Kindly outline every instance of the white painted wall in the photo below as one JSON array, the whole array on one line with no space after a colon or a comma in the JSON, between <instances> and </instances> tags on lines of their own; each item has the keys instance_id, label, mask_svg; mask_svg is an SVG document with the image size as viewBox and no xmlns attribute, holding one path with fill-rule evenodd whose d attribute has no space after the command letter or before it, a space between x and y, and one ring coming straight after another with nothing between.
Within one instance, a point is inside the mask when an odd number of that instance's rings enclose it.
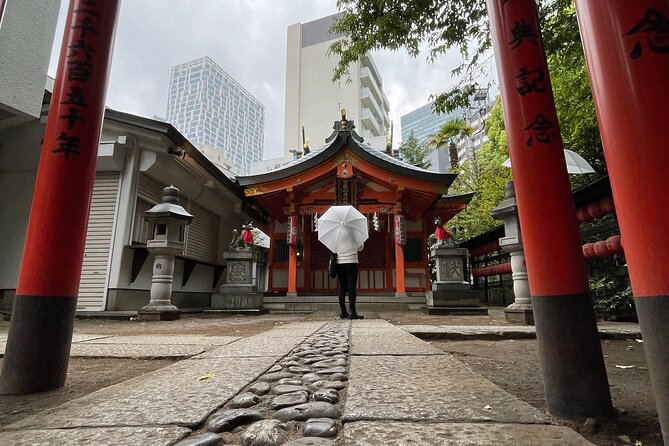
<instances>
[{"instance_id":1,"label":"white painted wall","mask_svg":"<svg viewBox=\"0 0 669 446\"><path fill-rule=\"evenodd\" d=\"M60 2L53 0L7 0L0 33L0 105L14 112L32 117L38 117L40 112L53 40L59 11Z\"/></svg>"}]
</instances>

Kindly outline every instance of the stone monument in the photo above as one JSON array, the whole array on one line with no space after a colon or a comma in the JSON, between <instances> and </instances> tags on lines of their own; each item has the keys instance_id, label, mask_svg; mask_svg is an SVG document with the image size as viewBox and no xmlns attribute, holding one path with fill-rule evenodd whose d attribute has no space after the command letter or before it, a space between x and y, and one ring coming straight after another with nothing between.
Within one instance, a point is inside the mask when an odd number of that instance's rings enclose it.
<instances>
[{"instance_id":1,"label":"stone monument","mask_svg":"<svg viewBox=\"0 0 669 446\"><path fill-rule=\"evenodd\" d=\"M455 236L445 230L439 231L441 220L434 219L437 226L437 245L431 249L430 254L435 263L436 269L436 282L432 283L431 288L426 294L427 308L427 314L469 314L473 315L488 314L487 308L479 307L479 296L477 291L472 289L469 281L465 274L467 250L458 246Z\"/></svg>"},{"instance_id":2,"label":"stone monument","mask_svg":"<svg viewBox=\"0 0 669 446\"><path fill-rule=\"evenodd\" d=\"M145 220L154 224L153 239L147 242L147 249L154 259L152 281L149 303L138 310L139 320L174 320L180 317L180 310L171 303L171 299L175 256L182 253L184 244L183 237L183 227L191 223L193 216L186 211L179 203L179 190L171 185L163 189L163 201L143 213Z\"/></svg>"},{"instance_id":3,"label":"stone monument","mask_svg":"<svg viewBox=\"0 0 669 446\"><path fill-rule=\"evenodd\" d=\"M212 295L212 310L223 312L237 312L260 314L268 312L263 307L263 300L265 280L265 267L267 259L267 249L253 244L249 236L252 226L250 222L242 227L242 233L238 234L237 229L233 230L233 238L229 246L229 250L223 253L223 257L226 261L226 283L221 286L218 293Z\"/></svg>"},{"instance_id":4,"label":"stone monument","mask_svg":"<svg viewBox=\"0 0 669 446\"><path fill-rule=\"evenodd\" d=\"M514 295L516 300L504 310L506 320L510 322L519 322L530 325L534 324L532 304L524 255L521 231L519 221L513 181L507 181L505 188L505 199L496 207L490 211L493 218L504 221L505 236L499 239L500 248L510 253Z\"/></svg>"}]
</instances>

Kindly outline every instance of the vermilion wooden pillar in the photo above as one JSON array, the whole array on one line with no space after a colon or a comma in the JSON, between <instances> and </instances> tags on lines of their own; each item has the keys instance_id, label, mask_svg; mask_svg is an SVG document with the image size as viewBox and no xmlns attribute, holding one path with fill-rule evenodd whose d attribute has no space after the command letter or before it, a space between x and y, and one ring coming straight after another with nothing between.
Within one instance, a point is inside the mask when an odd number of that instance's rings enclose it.
<instances>
[{"instance_id":1,"label":"vermilion wooden pillar","mask_svg":"<svg viewBox=\"0 0 669 446\"><path fill-rule=\"evenodd\" d=\"M71 0L42 148L22 262L20 270L0 383L0 393L23 394L50 390L63 386L66 377L94 178L114 32L120 0Z\"/></svg>"},{"instance_id":2,"label":"vermilion wooden pillar","mask_svg":"<svg viewBox=\"0 0 669 446\"><path fill-rule=\"evenodd\" d=\"M548 409L554 415L567 418L610 414L612 410L609 388L593 309L590 296L586 270L564 156L563 149L534 0L487 0L507 131L527 267Z\"/></svg>"},{"instance_id":3,"label":"vermilion wooden pillar","mask_svg":"<svg viewBox=\"0 0 669 446\"><path fill-rule=\"evenodd\" d=\"M298 248L297 244L298 230L298 220L296 215L291 215L288 219L288 225L289 229L288 240L289 250L288 275L287 296L297 296L297 252Z\"/></svg>"},{"instance_id":4,"label":"vermilion wooden pillar","mask_svg":"<svg viewBox=\"0 0 669 446\"><path fill-rule=\"evenodd\" d=\"M406 297L405 278L405 266L403 250L403 245L399 241L398 230L399 232L397 217L401 215L396 211L394 220L395 232L395 237L393 237L393 242L395 249L395 258L396 280L396 290L395 297ZM405 237L405 228L402 228Z\"/></svg>"},{"instance_id":5,"label":"vermilion wooden pillar","mask_svg":"<svg viewBox=\"0 0 669 446\"><path fill-rule=\"evenodd\" d=\"M608 0L604 2L576 0L576 5L612 190L639 321L665 444L669 444L669 240L666 228L669 221L669 127L667 123L669 111L669 0Z\"/></svg>"}]
</instances>

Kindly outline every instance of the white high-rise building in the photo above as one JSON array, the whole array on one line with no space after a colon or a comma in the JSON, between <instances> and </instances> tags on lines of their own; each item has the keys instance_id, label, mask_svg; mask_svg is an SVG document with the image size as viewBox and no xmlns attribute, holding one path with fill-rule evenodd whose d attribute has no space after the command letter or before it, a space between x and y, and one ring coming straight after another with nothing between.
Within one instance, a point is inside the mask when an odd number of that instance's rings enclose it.
<instances>
[{"instance_id":1,"label":"white high-rise building","mask_svg":"<svg viewBox=\"0 0 669 446\"><path fill-rule=\"evenodd\" d=\"M223 152L220 158L230 161L236 174L247 175L252 162L261 160L263 156L265 107L234 79L210 58L205 57L171 67L171 72L166 117L183 135L199 147L212 147ZM208 157L212 157L211 150L202 150Z\"/></svg>"},{"instance_id":2,"label":"white high-rise building","mask_svg":"<svg viewBox=\"0 0 669 446\"><path fill-rule=\"evenodd\" d=\"M301 124L305 124L305 131L312 149L324 144L325 138L332 134L334 121L340 118L340 109L347 109L347 118L355 122L357 132L367 141L373 138L386 135L390 127L389 110L389 103L383 91L382 80L371 57L367 56L349 67L349 77L333 83L331 78L340 58L327 55L330 44L342 36L328 33L337 14L309 22L295 24L288 27L287 45L285 121L284 144L284 156L286 161L293 160L293 154L289 151L296 149L301 150L303 145Z\"/></svg>"}]
</instances>

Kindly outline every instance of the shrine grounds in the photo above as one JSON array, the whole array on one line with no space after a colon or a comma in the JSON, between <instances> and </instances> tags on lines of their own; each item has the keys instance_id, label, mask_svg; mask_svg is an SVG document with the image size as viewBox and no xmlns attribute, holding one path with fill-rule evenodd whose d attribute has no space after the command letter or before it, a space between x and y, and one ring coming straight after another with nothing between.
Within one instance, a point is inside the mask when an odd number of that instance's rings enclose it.
<instances>
[{"instance_id":1,"label":"shrine grounds","mask_svg":"<svg viewBox=\"0 0 669 446\"><path fill-rule=\"evenodd\" d=\"M606 332L602 345L612 397L617 413L612 419L567 421L550 418L546 411L536 343L528 327L511 325L505 322L501 309L490 308L490 316L429 316L417 311L362 311L367 319L378 318L383 319L420 337L439 349L451 354L473 372L482 376L508 392L538 409L554 422L574 429L595 445L608 445L662 446L662 439L643 349L637 327L633 324L600 323L600 332ZM77 356L71 358L66 386L56 391L26 396L0 396L0 427L7 425L97 390L164 367L180 360L177 356L162 355L154 359L143 359ZM179 321L151 322L103 319L76 320L75 335L208 336L228 336L249 337L293 322L329 320L335 317L334 312L320 311L309 313L272 313L260 316L183 315ZM9 322L0 322L0 337L5 338Z\"/></svg>"}]
</instances>

